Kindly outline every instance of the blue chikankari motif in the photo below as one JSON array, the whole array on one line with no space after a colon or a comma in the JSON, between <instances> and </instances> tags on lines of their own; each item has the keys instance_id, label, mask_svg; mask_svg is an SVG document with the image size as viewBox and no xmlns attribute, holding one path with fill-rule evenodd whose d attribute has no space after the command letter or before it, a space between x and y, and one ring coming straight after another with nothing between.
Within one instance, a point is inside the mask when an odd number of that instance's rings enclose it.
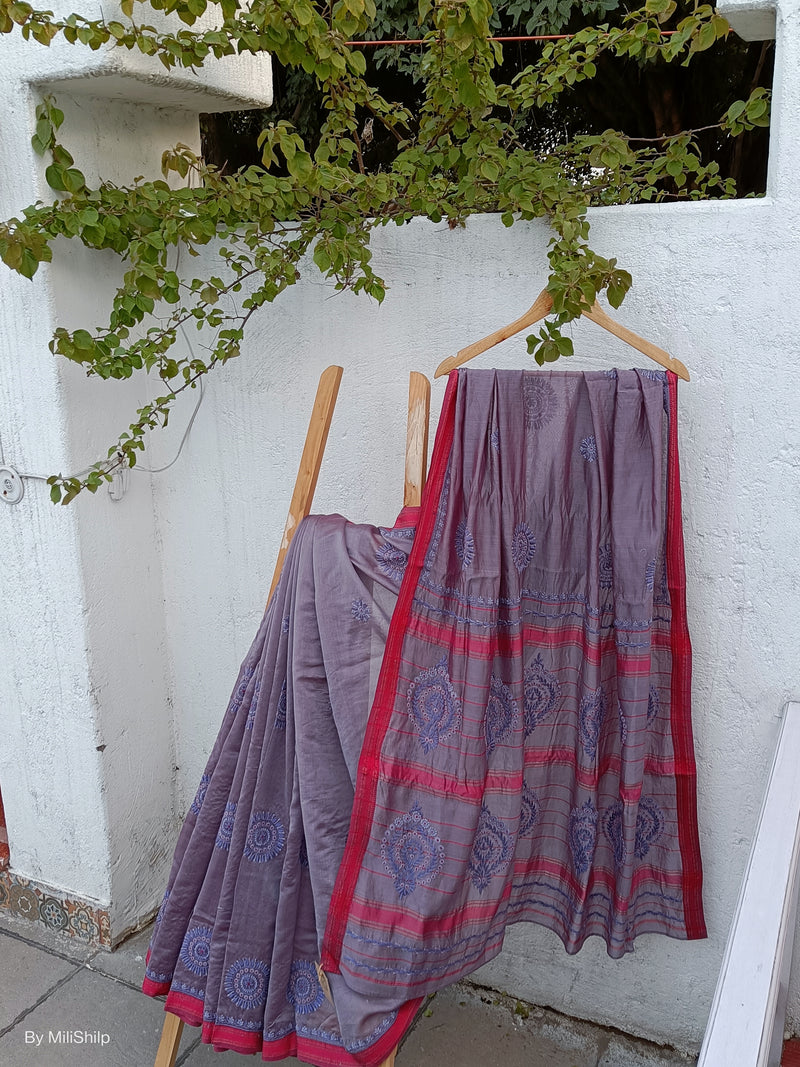
<instances>
[{"instance_id":1,"label":"blue chikankari motif","mask_svg":"<svg viewBox=\"0 0 800 1067\"><path fill-rule=\"evenodd\" d=\"M624 826L623 821L624 806L621 800L617 800L609 806L603 814L601 823L603 831L610 844L614 858L615 866L619 868L623 866L625 855Z\"/></svg>"},{"instance_id":2,"label":"blue chikankari motif","mask_svg":"<svg viewBox=\"0 0 800 1067\"><path fill-rule=\"evenodd\" d=\"M241 706L247 689L248 683L254 672L254 666L248 666L245 670L242 678L230 702L228 710L231 714L236 714Z\"/></svg>"},{"instance_id":3,"label":"blue chikankari motif","mask_svg":"<svg viewBox=\"0 0 800 1067\"><path fill-rule=\"evenodd\" d=\"M368 622L371 617L371 611L368 603L364 600L360 598L352 601L351 608L351 612L354 619L361 622Z\"/></svg>"},{"instance_id":4,"label":"blue chikankari motif","mask_svg":"<svg viewBox=\"0 0 800 1067\"><path fill-rule=\"evenodd\" d=\"M222 818L215 844L216 847L226 851L230 849L231 842L235 818L235 814L237 806L235 802L228 802L225 807L225 811Z\"/></svg>"},{"instance_id":5,"label":"blue chikankari motif","mask_svg":"<svg viewBox=\"0 0 800 1067\"><path fill-rule=\"evenodd\" d=\"M627 718L624 713L620 704L618 703L619 728L620 738L620 744L624 746L627 740L628 732L628 727Z\"/></svg>"},{"instance_id":6,"label":"blue chikankari motif","mask_svg":"<svg viewBox=\"0 0 800 1067\"><path fill-rule=\"evenodd\" d=\"M646 588L650 591L654 591L656 564L656 560L652 559L647 563L645 571L645 580Z\"/></svg>"},{"instance_id":7,"label":"blue chikankari motif","mask_svg":"<svg viewBox=\"0 0 800 1067\"><path fill-rule=\"evenodd\" d=\"M447 657L443 656L436 665L420 673L409 686L407 697L408 714L414 723L424 752L429 752L441 742L461 728L462 718L462 707L449 676L447 665Z\"/></svg>"},{"instance_id":8,"label":"blue chikankari motif","mask_svg":"<svg viewBox=\"0 0 800 1067\"><path fill-rule=\"evenodd\" d=\"M387 871L393 878L395 889L401 899L409 895L420 885L429 885L440 871L444 861L444 849L437 831L424 817L419 804L415 803L409 812L396 818L389 827L382 840L381 855Z\"/></svg>"},{"instance_id":9,"label":"blue chikankari motif","mask_svg":"<svg viewBox=\"0 0 800 1067\"><path fill-rule=\"evenodd\" d=\"M241 1009L246 1010L257 1009L263 1006L266 1001L270 972L270 967L262 961L254 958L247 957L236 960L229 968L224 978L224 988L229 999Z\"/></svg>"},{"instance_id":10,"label":"blue chikankari motif","mask_svg":"<svg viewBox=\"0 0 800 1067\"><path fill-rule=\"evenodd\" d=\"M208 974L211 940L213 932L211 927L203 925L189 929L184 937L179 956L181 962L187 970L196 975L202 977Z\"/></svg>"},{"instance_id":11,"label":"blue chikankari motif","mask_svg":"<svg viewBox=\"0 0 800 1067\"><path fill-rule=\"evenodd\" d=\"M275 727L278 729L285 729L287 721L287 680L284 679L279 696L276 710Z\"/></svg>"},{"instance_id":12,"label":"blue chikankari motif","mask_svg":"<svg viewBox=\"0 0 800 1067\"><path fill-rule=\"evenodd\" d=\"M458 525L454 538L454 546L456 554L461 562L463 570L467 568L473 563L475 547L473 536L466 523L463 519Z\"/></svg>"},{"instance_id":13,"label":"blue chikankari motif","mask_svg":"<svg viewBox=\"0 0 800 1067\"><path fill-rule=\"evenodd\" d=\"M500 451L500 435L499 430L500 429L496 428L492 430L490 437L490 441L492 446L497 453L501 452Z\"/></svg>"},{"instance_id":14,"label":"blue chikankari motif","mask_svg":"<svg viewBox=\"0 0 800 1067\"><path fill-rule=\"evenodd\" d=\"M154 923L157 925L161 923L170 895L170 890L166 889Z\"/></svg>"},{"instance_id":15,"label":"blue chikankari motif","mask_svg":"<svg viewBox=\"0 0 800 1067\"><path fill-rule=\"evenodd\" d=\"M530 429L540 429L550 422L556 412L558 402L555 391L550 383L545 378L532 374L526 376L524 382L524 406L526 426Z\"/></svg>"},{"instance_id":16,"label":"blue chikankari motif","mask_svg":"<svg viewBox=\"0 0 800 1067\"><path fill-rule=\"evenodd\" d=\"M597 447L595 435L589 435L582 439L580 447L580 452L583 458L588 462L593 463L597 461Z\"/></svg>"},{"instance_id":17,"label":"blue chikankari motif","mask_svg":"<svg viewBox=\"0 0 800 1067\"><path fill-rule=\"evenodd\" d=\"M581 699L579 715L579 729L581 742L586 757L591 760L595 760L599 738L606 711L606 695L601 685L598 688Z\"/></svg>"},{"instance_id":18,"label":"blue chikankari motif","mask_svg":"<svg viewBox=\"0 0 800 1067\"><path fill-rule=\"evenodd\" d=\"M245 857L253 862L261 863L271 860L280 854L285 844L285 832L282 822L277 814L265 811L251 814L244 850Z\"/></svg>"},{"instance_id":19,"label":"blue chikankari motif","mask_svg":"<svg viewBox=\"0 0 800 1067\"><path fill-rule=\"evenodd\" d=\"M540 653L524 670L524 726L526 738L536 726L555 711L559 703L561 695L561 688L557 677L544 666Z\"/></svg>"},{"instance_id":20,"label":"blue chikankari motif","mask_svg":"<svg viewBox=\"0 0 800 1067\"><path fill-rule=\"evenodd\" d=\"M289 631L289 626L290 618L287 614L282 620L281 627L281 633L286 635Z\"/></svg>"},{"instance_id":21,"label":"blue chikankari motif","mask_svg":"<svg viewBox=\"0 0 800 1067\"><path fill-rule=\"evenodd\" d=\"M639 802L636 825L634 855L639 859L644 859L649 851L650 847L656 842L663 832L665 823L663 811L654 799L650 797L642 797Z\"/></svg>"},{"instance_id":22,"label":"blue chikankari motif","mask_svg":"<svg viewBox=\"0 0 800 1067\"><path fill-rule=\"evenodd\" d=\"M399 583L402 579L406 568L408 557L402 550L389 543L384 543L376 550L375 555L379 568L391 580Z\"/></svg>"},{"instance_id":23,"label":"blue chikankari motif","mask_svg":"<svg viewBox=\"0 0 800 1067\"><path fill-rule=\"evenodd\" d=\"M195 796L190 806L190 811L196 815L199 814L203 803L211 776L205 772L202 776Z\"/></svg>"},{"instance_id":24,"label":"blue chikankari motif","mask_svg":"<svg viewBox=\"0 0 800 1067\"><path fill-rule=\"evenodd\" d=\"M512 559L518 572L522 572L530 562L536 550L536 539L526 522L521 522L515 527L512 540L511 551Z\"/></svg>"},{"instance_id":25,"label":"blue chikankari motif","mask_svg":"<svg viewBox=\"0 0 800 1067\"><path fill-rule=\"evenodd\" d=\"M647 724L650 725L658 715L660 708L660 698L658 690L654 685L649 686L647 717Z\"/></svg>"},{"instance_id":26,"label":"blue chikankari motif","mask_svg":"<svg viewBox=\"0 0 800 1067\"><path fill-rule=\"evenodd\" d=\"M318 1010L324 1002L325 997L317 975L314 962L307 960L296 960L292 963L286 995L288 1001L298 1015L310 1014Z\"/></svg>"},{"instance_id":27,"label":"blue chikankari motif","mask_svg":"<svg viewBox=\"0 0 800 1067\"><path fill-rule=\"evenodd\" d=\"M607 369L603 371L604 376L611 379L617 379L618 375L616 369Z\"/></svg>"},{"instance_id":28,"label":"blue chikankari motif","mask_svg":"<svg viewBox=\"0 0 800 1067\"><path fill-rule=\"evenodd\" d=\"M612 549L610 544L601 544L598 549L598 562L599 584L600 588L608 589L613 588L613 564Z\"/></svg>"},{"instance_id":29,"label":"blue chikankari motif","mask_svg":"<svg viewBox=\"0 0 800 1067\"><path fill-rule=\"evenodd\" d=\"M643 369L638 372L647 379L664 382L666 375L666 371L658 371L650 369Z\"/></svg>"},{"instance_id":30,"label":"blue chikankari motif","mask_svg":"<svg viewBox=\"0 0 800 1067\"><path fill-rule=\"evenodd\" d=\"M513 838L500 819L491 813L487 806L482 804L469 864L469 869L473 884L479 892L483 892L490 883L492 877L506 869L511 858L513 850Z\"/></svg>"},{"instance_id":31,"label":"blue chikankari motif","mask_svg":"<svg viewBox=\"0 0 800 1067\"><path fill-rule=\"evenodd\" d=\"M309 859L305 837L303 837L300 844L299 850L298 861L301 867L305 868L309 868Z\"/></svg>"},{"instance_id":32,"label":"blue chikankari motif","mask_svg":"<svg viewBox=\"0 0 800 1067\"><path fill-rule=\"evenodd\" d=\"M540 813L540 803L536 792L529 787L527 783L523 782L519 834L520 837L529 835L533 832Z\"/></svg>"},{"instance_id":33,"label":"blue chikankari motif","mask_svg":"<svg viewBox=\"0 0 800 1067\"><path fill-rule=\"evenodd\" d=\"M245 723L245 730L252 730L254 725L257 711L261 681L259 678L254 687L253 692L247 717Z\"/></svg>"},{"instance_id":34,"label":"blue chikankari motif","mask_svg":"<svg viewBox=\"0 0 800 1067\"><path fill-rule=\"evenodd\" d=\"M487 754L491 754L494 749L509 733L516 724L518 717L518 711L517 704L509 688L496 676L492 673L490 685L490 693L485 715L484 728Z\"/></svg>"},{"instance_id":35,"label":"blue chikankari motif","mask_svg":"<svg viewBox=\"0 0 800 1067\"><path fill-rule=\"evenodd\" d=\"M573 808L570 814L569 837L569 843L575 870L579 875L585 874L590 868L593 859L596 843L598 815L596 810L590 799L579 807Z\"/></svg>"}]
</instances>

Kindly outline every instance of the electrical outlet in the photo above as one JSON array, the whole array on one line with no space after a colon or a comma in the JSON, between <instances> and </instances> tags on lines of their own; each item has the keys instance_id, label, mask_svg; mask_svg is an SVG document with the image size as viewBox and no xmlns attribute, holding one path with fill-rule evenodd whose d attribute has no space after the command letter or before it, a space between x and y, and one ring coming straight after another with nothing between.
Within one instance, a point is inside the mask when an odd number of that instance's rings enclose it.
<instances>
[{"instance_id":1,"label":"electrical outlet","mask_svg":"<svg viewBox=\"0 0 800 1067\"><path fill-rule=\"evenodd\" d=\"M24 493L24 484L22 479L15 469L9 466L0 466L0 496L5 503L12 504L19 503L23 497Z\"/></svg>"}]
</instances>

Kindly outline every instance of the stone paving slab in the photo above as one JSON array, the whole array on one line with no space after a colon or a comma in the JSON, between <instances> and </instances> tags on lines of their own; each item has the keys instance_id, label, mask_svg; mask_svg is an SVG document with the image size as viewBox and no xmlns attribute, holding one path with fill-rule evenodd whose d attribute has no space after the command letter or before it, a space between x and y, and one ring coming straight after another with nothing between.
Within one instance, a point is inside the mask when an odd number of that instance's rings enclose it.
<instances>
[{"instance_id":1,"label":"stone paving slab","mask_svg":"<svg viewBox=\"0 0 800 1067\"><path fill-rule=\"evenodd\" d=\"M101 973L127 982L140 990L144 975L146 954L152 934L152 924L128 938L125 942L112 952L98 951L91 961L90 968Z\"/></svg>"},{"instance_id":2,"label":"stone paving slab","mask_svg":"<svg viewBox=\"0 0 800 1067\"><path fill-rule=\"evenodd\" d=\"M42 998L61 981L74 972L80 965L56 957L6 933L0 931L0 1032L13 1024L16 1018Z\"/></svg>"},{"instance_id":3,"label":"stone paving slab","mask_svg":"<svg viewBox=\"0 0 800 1067\"><path fill-rule=\"evenodd\" d=\"M127 985L82 967L12 1030L0 1039L0 1067L149 1067L154 1061L163 1022L163 1004L141 994Z\"/></svg>"}]
</instances>

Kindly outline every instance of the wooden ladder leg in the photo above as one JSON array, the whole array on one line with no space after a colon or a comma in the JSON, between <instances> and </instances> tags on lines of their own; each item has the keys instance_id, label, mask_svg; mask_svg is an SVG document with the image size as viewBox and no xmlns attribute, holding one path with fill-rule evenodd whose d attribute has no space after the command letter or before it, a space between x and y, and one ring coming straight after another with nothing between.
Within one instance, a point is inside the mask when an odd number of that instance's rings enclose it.
<instances>
[{"instance_id":1,"label":"wooden ladder leg","mask_svg":"<svg viewBox=\"0 0 800 1067\"><path fill-rule=\"evenodd\" d=\"M431 385L429 380L417 371L410 374L408 405L407 438L405 468L404 506L419 506L426 478L427 468L428 436ZM394 1067L398 1049L395 1048L379 1067Z\"/></svg>"},{"instance_id":2,"label":"wooden ladder leg","mask_svg":"<svg viewBox=\"0 0 800 1067\"><path fill-rule=\"evenodd\" d=\"M174 1067L184 1025L183 1021L171 1013L167 1011L164 1022L161 1037L154 1064L154 1067Z\"/></svg>"},{"instance_id":3,"label":"wooden ladder leg","mask_svg":"<svg viewBox=\"0 0 800 1067\"><path fill-rule=\"evenodd\" d=\"M279 580L287 550L299 524L309 513L313 499L342 375L343 367L330 366L321 374L293 494L278 555L269 595L270 598Z\"/></svg>"},{"instance_id":4,"label":"wooden ladder leg","mask_svg":"<svg viewBox=\"0 0 800 1067\"><path fill-rule=\"evenodd\" d=\"M409 385L407 435L405 470L404 506L419 506L427 472L428 429L429 421L431 384L425 376L417 372L411 372Z\"/></svg>"}]
</instances>

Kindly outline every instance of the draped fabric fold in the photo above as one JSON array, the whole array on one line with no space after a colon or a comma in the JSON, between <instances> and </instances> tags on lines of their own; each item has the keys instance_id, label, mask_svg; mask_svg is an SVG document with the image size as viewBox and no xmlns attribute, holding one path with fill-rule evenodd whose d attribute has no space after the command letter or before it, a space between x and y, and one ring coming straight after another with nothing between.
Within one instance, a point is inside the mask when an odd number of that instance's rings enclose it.
<instances>
[{"instance_id":1,"label":"draped fabric fold","mask_svg":"<svg viewBox=\"0 0 800 1067\"><path fill-rule=\"evenodd\" d=\"M685 938L705 937L702 911L676 427L676 379L661 372L454 372L449 380L421 510L405 509L394 528L353 525L337 515L303 521L286 556L285 570L246 660L179 842L148 958L145 993L168 993L167 1008L203 1029L204 1041L273 1060L290 1055L333 1067L380 1063L409 1026L422 996L471 972L499 952L509 923L531 920L555 930L571 953L596 933L618 958L643 931Z\"/></svg>"}]
</instances>

